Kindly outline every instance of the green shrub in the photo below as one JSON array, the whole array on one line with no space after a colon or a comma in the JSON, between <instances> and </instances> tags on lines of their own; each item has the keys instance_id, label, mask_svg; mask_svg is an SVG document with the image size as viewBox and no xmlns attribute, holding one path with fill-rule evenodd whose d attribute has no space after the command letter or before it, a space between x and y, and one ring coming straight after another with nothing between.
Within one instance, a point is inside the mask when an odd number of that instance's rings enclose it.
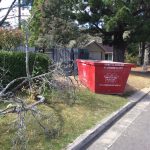
<instances>
[{"instance_id":1,"label":"green shrub","mask_svg":"<svg viewBox=\"0 0 150 150\"><path fill-rule=\"evenodd\" d=\"M11 81L16 78L21 77L25 77L26 75L26 70L25 57L25 53L21 52L14 52L0 51L0 78L4 79L3 80L3 84L5 84ZM40 74L48 72L49 64L50 66L50 61L47 55L46 55L39 53L29 53L29 62L30 74L34 76Z\"/></svg>"},{"instance_id":2,"label":"green shrub","mask_svg":"<svg viewBox=\"0 0 150 150\"><path fill-rule=\"evenodd\" d=\"M137 64L138 58L137 56L134 56L130 54L126 54L126 57L125 62L130 63L132 63Z\"/></svg>"}]
</instances>

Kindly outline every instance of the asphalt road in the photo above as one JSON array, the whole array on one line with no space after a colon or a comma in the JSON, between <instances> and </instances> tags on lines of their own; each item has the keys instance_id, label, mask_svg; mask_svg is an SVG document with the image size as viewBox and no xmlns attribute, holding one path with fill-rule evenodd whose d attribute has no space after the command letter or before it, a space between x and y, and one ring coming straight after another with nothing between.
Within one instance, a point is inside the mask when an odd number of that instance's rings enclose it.
<instances>
[{"instance_id":1,"label":"asphalt road","mask_svg":"<svg viewBox=\"0 0 150 150\"><path fill-rule=\"evenodd\" d=\"M110 150L150 150L150 105L148 105L145 109L136 119L122 135L110 148Z\"/></svg>"},{"instance_id":2,"label":"asphalt road","mask_svg":"<svg viewBox=\"0 0 150 150\"><path fill-rule=\"evenodd\" d=\"M86 149L89 150L150 150L150 95L147 95L144 99L133 108L117 122L103 135L99 137L89 145Z\"/></svg>"}]
</instances>

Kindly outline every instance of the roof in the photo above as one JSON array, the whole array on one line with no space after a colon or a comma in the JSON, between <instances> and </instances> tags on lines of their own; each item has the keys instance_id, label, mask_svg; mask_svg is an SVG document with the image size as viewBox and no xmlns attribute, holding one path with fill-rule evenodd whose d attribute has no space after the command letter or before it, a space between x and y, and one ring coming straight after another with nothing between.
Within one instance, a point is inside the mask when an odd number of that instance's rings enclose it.
<instances>
[{"instance_id":1,"label":"roof","mask_svg":"<svg viewBox=\"0 0 150 150\"><path fill-rule=\"evenodd\" d=\"M106 53L113 53L113 47L108 45L104 45L101 43L96 42L98 41L93 40L91 41L87 44L86 44L85 48L86 47L90 45L95 43L97 45L102 48L105 52Z\"/></svg>"},{"instance_id":2,"label":"roof","mask_svg":"<svg viewBox=\"0 0 150 150\"><path fill-rule=\"evenodd\" d=\"M103 48L106 53L113 53L113 47L108 45L103 45L102 43L98 43L98 45L99 45Z\"/></svg>"}]
</instances>

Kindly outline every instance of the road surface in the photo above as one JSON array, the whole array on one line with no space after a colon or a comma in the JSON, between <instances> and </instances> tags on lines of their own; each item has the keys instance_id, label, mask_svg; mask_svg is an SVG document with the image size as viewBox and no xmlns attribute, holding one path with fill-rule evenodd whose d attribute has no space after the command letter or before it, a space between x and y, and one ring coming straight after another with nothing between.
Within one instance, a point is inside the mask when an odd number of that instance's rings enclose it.
<instances>
[{"instance_id":1,"label":"road surface","mask_svg":"<svg viewBox=\"0 0 150 150\"><path fill-rule=\"evenodd\" d=\"M140 102L127 113L119 120L109 129L102 135L87 145L84 149L89 150L150 150L150 95L149 93L146 97L145 96L141 102Z\"/></svg>"}]
</instances>

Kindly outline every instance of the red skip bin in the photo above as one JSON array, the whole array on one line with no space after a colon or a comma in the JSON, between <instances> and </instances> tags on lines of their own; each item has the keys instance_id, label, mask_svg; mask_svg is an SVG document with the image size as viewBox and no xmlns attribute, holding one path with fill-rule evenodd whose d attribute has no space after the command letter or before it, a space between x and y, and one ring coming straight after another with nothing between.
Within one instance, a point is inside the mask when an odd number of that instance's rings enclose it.
<instances>
[{"instance_id":1,"label":"red skip bin","mask_svg":"<svg viewBox=\"0 0 150 150\"><path fill-rule=\"evenodd\" d=\"M131 69L131 67L135 67L135 65L134 64L126 63L114 62L108 61L90 60L85 60L77 59L78 73L78 77L82 84L83 84L87 87L92 91L96 93L111 94L122 94L124 91L127 80Z\"/></svg>"}]
</instances>

